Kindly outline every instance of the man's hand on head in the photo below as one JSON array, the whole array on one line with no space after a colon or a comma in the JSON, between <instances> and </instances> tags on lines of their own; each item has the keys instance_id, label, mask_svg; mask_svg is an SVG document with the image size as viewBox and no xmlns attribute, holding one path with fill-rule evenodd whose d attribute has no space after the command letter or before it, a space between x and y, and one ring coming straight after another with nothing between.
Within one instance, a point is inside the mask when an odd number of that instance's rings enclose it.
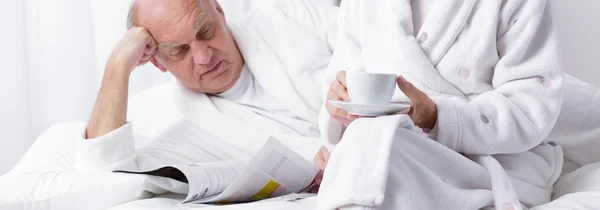
<instances>
[{"instance_id":1,"label":"man's hand on head","mask_svg":"<svg viewBox=\"0 0 600 210\"><path fill-rule=\"evenodd\" d=\"M114 49L107 63L107 70L125 71L130 73L138 66L143 65L150 61L153 58L157 51L157 43L147 30L141 27L133 27L124 36Z\"/></svg>"},{"instance_id":2,"label":"man's hand on head","mask_svg":"<svg viewBox=\"0 0 600 210\"><path fill-rule=\"evenodd\" d=\"M100 91L94 108L86 130L86 138L89 139L102 136L126 124L127 106L129 79L131 73L137 66L142 65L153 59L157 51L157 43L145 28L135 27L128 31L114 49L107 63Z\"/></svg>"}]
</instances>

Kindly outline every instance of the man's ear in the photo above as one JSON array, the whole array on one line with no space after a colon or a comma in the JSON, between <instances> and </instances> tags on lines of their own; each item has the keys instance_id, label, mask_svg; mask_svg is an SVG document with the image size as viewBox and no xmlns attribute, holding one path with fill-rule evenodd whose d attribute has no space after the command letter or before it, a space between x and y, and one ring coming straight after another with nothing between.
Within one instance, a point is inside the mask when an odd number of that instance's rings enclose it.
<instances>
[{"instance_id":1,"label":"man's ear","mask_svg":"<svg viewBox=\"0 0 600 210\"><path fill-rule=\"evenodd\" d=\"M167 71L168 70L155 59L157 58L152 58L151 60L152 64L158 68L161 72L166 73Z\"/></svg>"}]
</instances>

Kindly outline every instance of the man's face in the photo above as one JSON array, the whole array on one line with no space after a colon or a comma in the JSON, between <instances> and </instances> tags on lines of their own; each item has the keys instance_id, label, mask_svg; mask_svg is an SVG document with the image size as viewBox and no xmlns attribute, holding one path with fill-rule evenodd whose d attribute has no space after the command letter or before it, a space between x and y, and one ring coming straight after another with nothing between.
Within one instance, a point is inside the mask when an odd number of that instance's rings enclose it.
<instances>
[{"instance_id":1,"label":"man's face","mask_svg":"<svg viewBox=\"0 0 600 210\"><path fill-rule=\"evenodd\" d=\"M216 1L214 6L207 0L139 0L137 7L137 25L144 27L149 31L158 44L158 52L151 62L162 70L171 72L185 87L191 90L204 93L219 93L227 90L233 86L239 77L243 64L243 59L231 34L227 27L223 11Z\"/></svg>"}]
</instances>

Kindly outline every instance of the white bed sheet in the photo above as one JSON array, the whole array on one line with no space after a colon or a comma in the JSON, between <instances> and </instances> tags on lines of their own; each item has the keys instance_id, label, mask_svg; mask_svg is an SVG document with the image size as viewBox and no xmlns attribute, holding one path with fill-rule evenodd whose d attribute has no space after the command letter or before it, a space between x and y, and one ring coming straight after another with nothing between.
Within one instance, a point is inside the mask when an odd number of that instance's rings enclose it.
<instances>
[{"instance_id":1,"label":"white bed sheet","mask_svg":"<svg viewBox=\"0 0 600 210\"><path fill-rule=\"evenodd\" d=\"M255 210L281 209L290 210L299 210L316 209L316 196L306 198L301 200L293 201L280 201L260 202L245 204L219 206L213 205L191 204L178 204L185 199L185 195L169 194L165 194L148 199L144 199L127 203L114 207L108 210L171 210L175 209L182 210Z\"/></svg>"},{"instance_id":2,"label":"white bed sheet","mask_svg":"<svg viewBox=\"0 0 600 210\"><path fill-rule=\"evenodd\" d=\"M573 193L565 195L554 201L550 203L533 208L530 210L596 210L600 209L600 191L590 191L588 192L583 192Z\"/></svg>"},{"instance_id":3,"label":"white bed sheet","mask_svg":"<svg viewBox=\"0 0 600 210\"><path fill-rule=\"evenodd\" d=\"M555 185L553 195L555 200L547 204L536 207L531 210L596 210L600 209L600 162L581 167L569 173L563 174Z\"/></svg>"},{"instance_id":4,"label":"white bed sheet","mask_svg":"<svg viewBox=\"0 0 600 210\"><path fill-rule=\"evenodd\" d=\"M183 210L262 210L274 209L297 210L305 210L316 209L316 197L312 197L297 201L291 202L287 201L267 202L224 206L202 205L178 205L183 200L183 196L179 197L161 196L153 198L140 200L124 204L110 209L111 210L172 210L174 209ZM533 208L530 210L595 210L600 209L600 191L591 191L589 192L581 192L568 194L550 203Z\"/></svg>"},{"instance_id":5,"label":"white bed sheet","mask_svg":"<svg viewBox=\"0 0 600 210\"><path fill-rule=\"evenodd\" d=\"M274 209L297 210L305 210L316 209L316 197L312 197L297 201L292 202L288 201L266 202L223 206L203 205L178 205L183 199L183 197L158 196L154 198L140 200L124 204L110 209L111 210L172 210L174 209L183 210L262 210ZM600 191L591 191L589 192L581 192L568 194L550 203L533 208L530 210L595 210L600 209Z\"/></svg>"},{"instance_id":6,"label":"white bed sheet","mask_svg":"<svg viewBox=\"0 0 600 210\"><path fill-rule=\"evenodd\" d=\"M554 191L554 197L559 198L547 204L532 208L531 210L596 210L600 209L600 162L596 163L590 164L580 168L570 173L562 175L558 182L556 183ZM316 196L296 201L283 201L263 202L247 204L221 206L207 205L180 205L179 203L184 199L184 195L170 194L164 194L149 199L145 199L127 203L110 209L111 210L165 210L169 209L202 210L219 210L223 209L236 210L273 209L298 210L316 209Z\"/></svg>"}]
</instances>

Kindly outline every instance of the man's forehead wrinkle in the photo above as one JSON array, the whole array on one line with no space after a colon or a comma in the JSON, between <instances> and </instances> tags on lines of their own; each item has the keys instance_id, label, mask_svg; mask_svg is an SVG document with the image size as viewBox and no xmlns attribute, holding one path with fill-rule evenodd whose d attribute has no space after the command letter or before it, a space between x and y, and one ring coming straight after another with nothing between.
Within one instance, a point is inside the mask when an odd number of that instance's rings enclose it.
<instances>
[{"instance_id":1,"label":"man's forehead wrinkle","mask_svg":"<svg viewBox=\"0 0 600 210\"><path fill-rule=\"evenodd\" d=\"M180 22L185 17L189 18L188 20L189 22L189 19L194 19L196 18L194 12L200 9L200 7L197 1L198 0L187 0L183 6L181 7L181 11L180 11L177 13L182 15L181 16Z\"/></svg>"},{"instance_id":2,"label":"man's forehead wrinkle","mask_svg":"<svg viewBox=\"0 0 600 210\"><path fill-rule=\"evenodd\" d=\"M185 43L180 43L171 42L167 43L159 43L158 47L160 48L167 47L181 47L179 46L187 44ZM178 25L178 27L173 29L171 32L167 33L163 33L163 35L175 34L180 33L181 27L180 29ZM196 22L194 30L197 30L198 28L201 24L201 21L199 26L198 24L198 21L194 21ZM195 38L195 36L188 41L188 42Z\"/></svg>"},{"instance_id":3,"label":"man's forehead wrinkle","mask_svg":"<svg viewBox=\"0 0 600 210\"><path fill-rule=\"evenodd\" d=\"M171 37L181 35L177 33L182 33L188 31L184 28L187 27L192 23L194 27L194 34L200 25L204 23L204 19L208 16L202 9L202 4L200 4L198 0L185 0L184 4L180 5L172 14L176 16L166 23L166 17L160 22L164 22L160 28L162 37ZM187 43L188 42L180 43L172 42L175 40L163 40L169 43L159 43L159 48L168 47L178 47Z\"/></svg>"}]
</instances>

